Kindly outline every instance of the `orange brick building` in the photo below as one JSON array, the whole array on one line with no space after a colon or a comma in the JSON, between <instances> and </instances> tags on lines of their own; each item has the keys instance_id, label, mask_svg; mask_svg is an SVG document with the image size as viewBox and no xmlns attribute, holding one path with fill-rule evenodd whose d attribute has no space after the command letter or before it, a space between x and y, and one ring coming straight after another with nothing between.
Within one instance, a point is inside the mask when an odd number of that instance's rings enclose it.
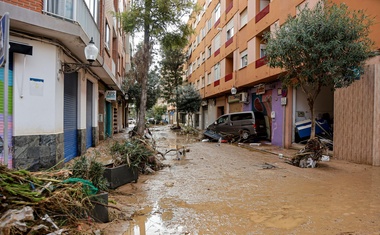
<instances>
[{"instance_id":1,"label":"orange brick building","mask_svg":"<svg viewBox=\"0 0 380 235\"><path fill-rule=\"evenodd\" d=\"M258 114L267 128L268 139L276 146L290 147L295 143L300 141L296 134L297 124L305 122L311 117L304 94L299 89L282 89L282 85L278 77L281 71L277 69L272 69L267 66L265 60L265 43L262 38L264 34L273 30L284 23L289 15L293 16L297 14L298 7L302 7L306 4L313 6L318 1L314 0L248 0L199 0L198 4L204 8L195 18L189 21L196 33L191 37L188 49L188 59L186 80L198 88L203 99L202 106L198 114L195 118L197 127L204 129L219 116L226 113L252 110ZM328 114L334 121L334 131L337 126L348 124L341 117L348 116L342 113L337 105L342 99L346 101L347 95L343 97L339 95L340 90L334 92L329 88L324 88L316 101L315 114L320 117ZM351 1L334 0L335 3L345 2L352 10L364 9L370 16L380 16L380 2L375 0ZM347 153L341 152L339 146L345 136L336 131L338 135L334 134L334 155L343 159L347 159ZM371 29L371 37L375 43L374 51L380 47L379 17L376 17L377 23ZM348 159L358 162L377 165L380 164L380 156L371 154L370 161L357 158ZM379 75L375 73L370 79L372 80L379 79ZM368 140L372 141L380 136L374 134ZM379 60L372 61L373 66L379 66ZM237 89L235 96L230 92L233 87ZM368 81L362 79L354 83L360 83ZM375 115L371 112L372 120ZM363 145L362 149L369 148ZM358 99L357 95L353 99ZM372 93L376 94L375 89Z\"/></svg>"}]
</instances>

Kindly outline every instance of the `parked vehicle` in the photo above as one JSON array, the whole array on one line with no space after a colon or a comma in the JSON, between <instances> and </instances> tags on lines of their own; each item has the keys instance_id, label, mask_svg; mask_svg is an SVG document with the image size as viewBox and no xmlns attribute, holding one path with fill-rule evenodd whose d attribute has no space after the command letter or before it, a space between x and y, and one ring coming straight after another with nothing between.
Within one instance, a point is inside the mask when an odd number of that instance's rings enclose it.
<instances>
[{"instance_id":1,"label":"parked vehicle","mask_svg":"<svg viewBox=\"0 0 380 235\"><path fill-rule=\"evenodd\" d=\"M254 112L250 111L243 112L238 112L226 114L221 116L212 124L208 126L205 135L207 135L207 132L215 132L221 135L231 135L240 136L240 138L245 140L253 136L257 136L255 117Z\"/></svg>"},{"instance_id":2,"label":"parked vehicle","mask_svg":"<svg viewBox=\"0 0 380 235\"><path fill-rule=\"evenodd\" d=\"M136 123L135 119L131 118L128 119L128 124L136 124Z\"/></svg>"}]
</instances>

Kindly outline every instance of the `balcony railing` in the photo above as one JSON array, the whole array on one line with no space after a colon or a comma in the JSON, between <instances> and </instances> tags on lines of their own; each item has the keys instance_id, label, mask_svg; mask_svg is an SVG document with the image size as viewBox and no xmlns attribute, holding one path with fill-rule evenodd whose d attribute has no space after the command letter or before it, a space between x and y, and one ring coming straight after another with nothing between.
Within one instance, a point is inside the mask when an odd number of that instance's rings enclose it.
<instances>
[{"instance_id":1,"label":"balcony railing","mask_svg":"<svg viewBox=\"0 0 380 235\"><path fill-rule=\"evenodd\" d=\"M258 22L268 14L269 14L270 10L270 4L268 4L265 8L260 11L255 17L255 21L256 23Z\"/></svg>"},{"instance_id":2,"label":"balcony railing","mask_svg":"<svg viewBox=\"0 0 380 235\"><path fill-rule=\"evenodd\" d=\"M220 48L218 49L214 52L214 57L215 57L220 54Z\"/></svg>"},{"instance_id":3,"label":"balcony railing","mask_svg":"<svg viewBox=\"0 0 380 235\"><path fill-rule=\"evenodd\" d=\"M226 11L226 15L233 7L233 1L231 1L231 2L227 7L225 13Z\"/></svg>"},{"instance_id":4,"label":"balcony railing","mask_svg":"<svg viewBox=\"0 0 380 235\"><path fill-rule=\"evenodd\" d=\"M266 64L267 64L266 56L263 57L255 61L255 68L258 68Z\"/></svg>"},{"instance_id":5,"label":"balcony railing","mask_svg":"<svg viewBox=\"0 0 380 235\"><path fill-rule=\"evenodd\" d=\"M232 80L233 76L233 75L231 72L229 75L228 73L225 77L225 82L230 81L228 80Z\"/></svg>"},{"instance_id":6,"label":"balcony railing","mask_svg":"<svg viewBox=\"0 0 380 235\"><path fill-rule=\"evenodd\" d=\"M220 22L220 18L215 22L214 27L215 28L218 26Z\"/></svg>"},{"instance_id":7,"label":"balcony railing","mask_svg":"<svg viewBox=\"0 0 380 235\"><path fill-rule=\"evenodd\" d=\"M84 0L68 1L70 0L62 0L58 1L54 0L44 0L44 13L55 17L62 18L62 19L78 23L86 34L88 38L93 37L95 44L99 49L100 46L100 33L97 24L87 6Z\"/></svg>"},{"instance_id":8,"label":"balcony railing","mask_svg":"<svg viewBox=\"0 0 380 235\"><path fill-rule=\"evenodd\" d=\"M227 48L233 41L233 37L231 37L231 38L227 40L225 44L225 48Z\"/></svg>"}]
</instances>

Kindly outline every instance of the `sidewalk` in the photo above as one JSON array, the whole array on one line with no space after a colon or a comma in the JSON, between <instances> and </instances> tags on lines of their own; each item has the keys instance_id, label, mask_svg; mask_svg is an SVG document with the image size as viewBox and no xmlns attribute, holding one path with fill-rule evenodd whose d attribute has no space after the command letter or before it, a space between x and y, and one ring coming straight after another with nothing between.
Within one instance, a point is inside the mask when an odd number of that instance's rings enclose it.
<instances>
[{"instance_id":1,"label":"sidewalk","mask_svg":"<svg viewBox=\"0 0 380 235\"><path fill-rule=\"evenodd\" d=\"M302 147L303 149L303 145L295 145L291 147L293 148L286 149L279 146L275 146L268 142L263 142L261 143L238 143L238 145L246 148L264 152L272 154L278 156L281 154L283 155L283 158L292 158Z\"/></svg>"}]
</instances>

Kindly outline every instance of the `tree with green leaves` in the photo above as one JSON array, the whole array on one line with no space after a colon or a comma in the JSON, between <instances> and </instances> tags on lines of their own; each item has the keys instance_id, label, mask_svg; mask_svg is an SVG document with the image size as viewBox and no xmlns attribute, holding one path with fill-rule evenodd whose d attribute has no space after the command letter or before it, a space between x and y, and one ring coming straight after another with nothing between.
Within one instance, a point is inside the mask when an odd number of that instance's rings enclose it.
<instances>
[{"instance_id":1,"label":"tree with green leaves","mask_svg":"<svg viewBox=\"0 0 380 235\"><path fill-rule=\"evenodd\" d=\"M188 124L193 126L192 115L199 111L201 104L202 98L199 92L193 85L189 84L186 85L181 87L179 91L179 98L177 104L177 112L184 112L187 114L188 120Z\"/></svg>"},{"instance_id":2,"label":"tree with green leaves","mask_svg":"<svg viewBox=\"0 0 380 235\"><path fill-rule=\"evenodd\" d=\"M175 106L177 108L180 96L179 88L182 84L184 72L184 65L186 61L186 56L184 50L188 42L187 37L190 31L183 33L185 31L176 32L168 33L161 41L161 58L162 56L161 65L161 87L162 93L161 97L163 97L166 102ZM177 120L179 120L179 113L177 109ZM179 128L179 121L177 121L177 128Z\"/></svg>"},{"instance_id":3,"label":"tree with green leaves","mask_svg":"<svg viewBox=\"0 0 380 235\"><path fill-rule=\"evenodd\" d=\"M152 47L154 39L160 39L168 32L181 30L185 29L186 23L181 20L185 16L190 14L194 8L194 4L192 1L174 0L134 0L132 3L130 8L125 12L120 15L123 29L128 33L143 32L144 36L142 49L144 55L149 56L138 65L141 71L139 82L141 85L141 101L139 111L140 109L137 126L137 133L142 136L145 128L145 115L146 109L148 72L150 68Z\"/></svg>"},{"instance_id":4,"label":"tree with green leaves","mask_svg":"<svg viewBox=\"0 0 380 235\"><path fill-rule=\"evenodd\" d=\"M315 137L314 103L322 87L333 87L334 89L348 86L358 79L363 71L363 66L365 62L373 53L371 52L373 43L369 37L370 27L374 21L361 10L357 11L350 11L347 5L343 4L338 5L324 0L320 0L312 10L307 6L300 10L299 14L295 17L289 17L282 27L271 33L265 35L267 60L270 67L276 67L284 69L284 73L280 77L284 86L301 88L306 95L308 104L310 109L312 125L310 140Z\"/></svg>"},{"instance_id":5,"label":"tree with green leaves","mask_svg":"<svg viewBox=\"0 0 380 235\"><path fill-rule=\"evenodd\" d=\"M155 122L158 123L162 121L162 116L166 114L167 112L167 106L165 105L160 105L156 104L149 110L148 111L148 116L149 114L152 118L153 117Z\"/></svg>"}]
</instances>

